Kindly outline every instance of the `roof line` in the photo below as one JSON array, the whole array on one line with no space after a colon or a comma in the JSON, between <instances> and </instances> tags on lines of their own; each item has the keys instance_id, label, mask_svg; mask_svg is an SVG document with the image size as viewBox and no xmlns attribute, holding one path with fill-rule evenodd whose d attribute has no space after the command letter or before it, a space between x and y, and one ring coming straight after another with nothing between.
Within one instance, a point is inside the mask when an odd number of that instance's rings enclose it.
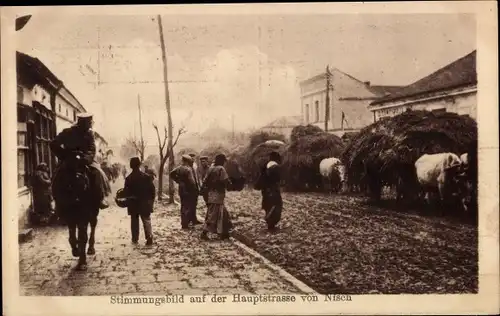
<instances>
[{"instance_id":1,"label":"roof line","mask_svg":"<svg viewBox=\"0 0 500 316\"><path fill-rule=\"evenodd\" d=\"M390 95L370 103L370 105L374 105L387 102L396 101L401 99L415 96L423 94L445 90L473 84L477 84L477 74L476 77L473 81L463 82L458 84L431 89L420 91L415 92L407 94L395 95ZM410 84L402 88L408 88L433 76L451 66L461 61L477 52L476 48L473 51L439 68L426 76L421 78Z\"/></svg>"},{"instance_id":2,"label":"roof line","mask_svg":"<svg viewBox=\"0 0 500 316\"><path fill-rule=\"evenodd\" d=\"M61 79L60 79L38 58L19 51L15 51L22 56L24 55L25 56L37 63L41 66L42 70L46 72L51 76L54 77L51 79L55 79L56 82L59 87L57 88L60 89L64 87L69 94L75 99L78 104L82 108L84 112L87 112L85 108L72 92L68 88Z\"/></svg>"},{"instance_id":3,"label":"roof line","mask_svg":"<svg viewBox=\"0 0 500 316\"><path fill-rule=\"evenodd\" d=\"M477 80L469 82L468 82L439 88L430 90L421 91L410 94L395 97L388 99L380 99L370 103L369 106L377 105L380 104L388 102L399 101L399 100L411 97L415 97L420 95L424 95L430 93L444 91L449 89L453 89L477 84Z\"/></svg>"}]
</instances>

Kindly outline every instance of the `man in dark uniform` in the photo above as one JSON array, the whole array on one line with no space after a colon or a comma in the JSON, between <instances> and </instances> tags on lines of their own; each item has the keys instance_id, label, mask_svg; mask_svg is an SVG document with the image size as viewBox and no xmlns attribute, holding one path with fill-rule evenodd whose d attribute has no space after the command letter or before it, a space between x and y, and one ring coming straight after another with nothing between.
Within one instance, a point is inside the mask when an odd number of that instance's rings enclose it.
<instances>
[{"instance_id":1,"label":"man in dark uniform","mask_svg":"<svg viewBox=\"0 0 500 316\"><path fill-rule=\"evenodd\" d=\"M281 218L283 203L280 190L280 180L281 182L280 167L281 158L278 152L271 152L270 156L270 160L263 169L257 185L262 194L262 208L265 213L265 220L269 230L274 230Z\"/></svg>"},{"instance_id":2,"label":"man in dark uniform","mask_svg":"<svg viewBox=\"0 0 500 316\"><path fill-rule=\"evenodd\" d=\"M181 205L181 223L182 229L189 229L189 222L194 222L193 214L196 209L196 202L199 194L199 190L192 166L193 159L188 155L182 155L182 165L174 169L170 174L171 179L177 183L178 183L179 189L178 189Z\"/></svg>"},{"instance_id":3,"label":"man in dark uniform","mask_svg":"<svg viewBox=\"0 0 500 316\"><path fill-rule=\"evenodd\" d=\"M96 149L94 134L92 130L93 122L93 118L91 114L87 113L82 113L78 115L77 124L65 129L57 135L50 145L52 151L60 161L60 163L55 173L53 183L54 195L59 194L58 186L64 183L59 181L60 177L64 177L66 166L66 161L80 155L82 161L88 166L91 172L88 176L95 186L99 190L101 203L100 204L101 209L107 208L109 205L106 200L111 191L107 177L98 162L95 161Z\"/></svg>"},{"instance_id":4,"label":"man in dark uniform","mask_svg":"<svg viewBox=\"0 0 500 316\"><path fill-rule=\"evenodd\" d=\"M131 217L131 227L132 241L134 244L138 243L139 235L139 216L141 219L143 224L146 242L146 245L153 245L153 238L151 220L151 214L153 210L155 195L155 187L153 183L153 179L148 175L140 170L141 163L139 157L135 157L130 159L130 167L132 171L126 178L123 192L124 196L132 197L128 206L128 213Z\"/></svg>"}]
</instances>

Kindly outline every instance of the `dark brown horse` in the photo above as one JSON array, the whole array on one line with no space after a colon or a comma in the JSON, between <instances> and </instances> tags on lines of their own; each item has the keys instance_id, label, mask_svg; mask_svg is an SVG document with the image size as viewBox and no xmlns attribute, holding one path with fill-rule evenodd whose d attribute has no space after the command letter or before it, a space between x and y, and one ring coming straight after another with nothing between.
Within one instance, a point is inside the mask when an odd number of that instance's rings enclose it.
<instances>
[{"instance_id":1,"label":"dark brown horse","mask_svg":"<svg viewBox=\"0 0 500 316\"><path fill-rule=\"evenodd\" d=\"M87 254L91 255L95 254L95 232L99 210L99 206L102 194L92 181L89 180L90 168L83 163L80 155L75 154L75 157L64 162L63 168L59 170L54 182L55 188L54 197L57 207L64 217L68 226L69 234L69 242L72 249L73 256L79 258L77 270L85 270L87 267ZM91 228L90 239L88 235L88 230L89 224ZM89 244L87 253L86 250L87 240Z\"/></svg>"}]
</instances>

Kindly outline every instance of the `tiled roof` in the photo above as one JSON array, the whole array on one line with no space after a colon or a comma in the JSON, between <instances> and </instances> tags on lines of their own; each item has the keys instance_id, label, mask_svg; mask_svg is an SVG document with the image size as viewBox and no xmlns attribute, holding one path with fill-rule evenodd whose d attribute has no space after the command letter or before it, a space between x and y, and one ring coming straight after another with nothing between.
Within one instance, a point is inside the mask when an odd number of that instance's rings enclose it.
<instances>
[{"instance_id":1,"label":"tiled roof","mask_svg":"<svg viewBox=\"0 0 500 316\"><path fill-rule=\"evenodd\" d=\"M370 104L373 105L420 95L424 95L428 93L464 86L477 83L476 62L476 49L474 51L450 64L421 79L401 89L386 97L376 100Z\"/></svg>"},{"instance_id":2,"label":"tiled roof","mask_svg":"<svg viewBox=\"0 0 500 316\"><path fill-rule=\"evenodd\" d=\"M283 116L273 121L265 126L263 127L265 128L280 127L294 127L301 124L302 122L302 117L300 116Z\"/></svg>"},{"instance_id":3,"label":"tiled roof","mask_svg":"<svg viewBox=\"0 0 500 316\"><path fill-rule=\"evenodd\" d=\"M371 91L377 94L382 96L391 95L395 93L404 88L404 86L393 86L375 85L370 85L369 88Z\"/></svg>"}]
</instances>

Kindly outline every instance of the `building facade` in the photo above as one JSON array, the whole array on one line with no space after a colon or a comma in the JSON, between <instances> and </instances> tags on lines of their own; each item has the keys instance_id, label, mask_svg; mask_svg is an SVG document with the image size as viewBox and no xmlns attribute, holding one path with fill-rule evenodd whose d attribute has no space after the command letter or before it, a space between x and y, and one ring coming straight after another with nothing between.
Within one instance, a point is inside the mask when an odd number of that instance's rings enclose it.
<instances>
[{"instance_id":1,"label":"building facade","mask_svg":"<svg viewBox=\"0 0 500 316\"><path fill-rule=\"evenodd\" d=\"M56 166L56 159L50 148L50 143L59 132L75 123L77 114L86 111L82 105L55 75L39 60L23 53L17 52L16 56L17 84L17 155L18 177L19 225L23 229L28 223L28 211L31 207L32 195L31 184L36 167L41 163L47 163L51 176ZM106 141L100 136L102 143Z\"/></svg>"},{"instance_id":2,"label":"building facade","mask_svg":"<svg viewBox=\"0 0 500 316\"><path fill-rule=\"evenodd\" d=\"M284 135L288 139L290 138L292 129L296 126L302 125L303 121L301 116L288 116L282 117L277 119L265 126L260 129L270 133L276 133Z\"/></svg>"},{"instance_id":3,"label":"building facade","mask_svg":"<svg viewBox=\"0 0 500 316\"><path fill-rule=\"evenodd\" d=\"M96 161L101 162L107 159L108 144L106 140L99 133L94 131L94 135L96 146Z\"/></svg>"},{"instance_id":4,"label":"building facade","mask_svg":"<svg viewBox=\"0 0 500 316\"><path fill-rule=\"evenodd\" d=\"M330 71L330 87L328 91L330 100L329 108L328 127L328 131L340 136L347 131L356 131L372 123L373 119L372 114L368 108L371 102L387 95L398 87L371 86L369 82L363 82L335 68ZM325 110L327 90L327 78L326 72L300 82L301 96L302 119L305 124L312 124L324 129L325 125Z\"/></svg>"},{"instance_id":5,"label":"building facade","mask_svg":"<svg viewBox=\"0 0 500 316\"><path fill-rule=\"evenodd\" d=\"M56 118L56 128L57 133L61 132L63 129L71 127L76 122L78 114L85 112L85 109L69 90L63 86L57 92L55 96L55 100L53 110L55 114Z\"/></svg>"},{"instance_id":6,"label":"building facade","mask_svg":"<svg viewBox=\"0 0 500 316\"><path fill-rule=\"evenodd\" d=\"M429 75L403 88L394 94L375 101L371 103L370 108L373 114L373 120L376 121L386 117L391 117L410 110L424 110L438 112L452 112L461 115L466 115L476 119L477 113L477 84L476 61L476 51L473 52L444 67Z\"/></svg>"}]
</instances>

